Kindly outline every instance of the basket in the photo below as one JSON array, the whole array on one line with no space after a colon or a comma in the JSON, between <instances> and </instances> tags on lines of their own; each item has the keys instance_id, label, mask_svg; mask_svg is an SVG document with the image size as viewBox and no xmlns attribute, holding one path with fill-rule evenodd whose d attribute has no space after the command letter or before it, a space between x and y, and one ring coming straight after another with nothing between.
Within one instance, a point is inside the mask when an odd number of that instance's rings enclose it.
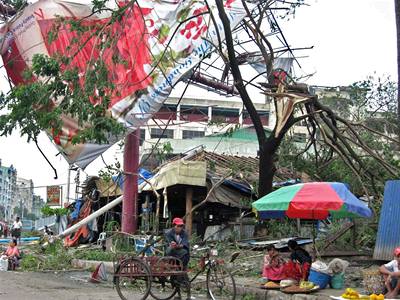
<instances>
[{"instance_id":1,"label":"basket","mask_svg":"<svg viewBox=\"0 0 400 300\"><path fill-rule=\"evenodd\" d=\"M345 281L344 274L345 273L339 273L341 274L337 274L333 276L332 275L330 286L334 289L343 289Z\"/></svg>"},{"instance_id":2,"label":"basket","mask_svg":"<svg viewBox=\"0 0 400 300\"><path fill-rule=\"evenodd\" d=\"M380 273L378 269L368 269L362 271L363 277L363 284L365 289L368 293L369 294L384 294L386 289L385 287L384 278L382 274Z\"/></svg>"},{"instance_id":3,"label":"basket","mask_svg":"<svg viewBox=\"0 0 400 300\"><path fill-rule=\"evenodd\" d=\"M311 268L310 273L308 280L312 282L320 288L323 289L328 285L331 279L331 276L327 274L316 271L312 269Z\"/></svg>"}]
</instances>

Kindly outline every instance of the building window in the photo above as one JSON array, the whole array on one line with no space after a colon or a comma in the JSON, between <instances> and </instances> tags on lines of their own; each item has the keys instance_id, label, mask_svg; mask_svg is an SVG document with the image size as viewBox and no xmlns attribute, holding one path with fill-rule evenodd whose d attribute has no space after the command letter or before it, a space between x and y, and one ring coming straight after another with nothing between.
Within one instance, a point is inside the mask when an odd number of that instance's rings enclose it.
<instances>
[{"instance_id":1,"label":"building window","mask_svg":"<svg viewBox=\"0 0 400 300\"><path fill-rule=\"evenodd\" d=\"M269 124L269 111L258 110L257 112L261 120L263 126L268 126ZM249 114L246 110L243 110L242 114L243 120L243 124L244 124L248 125L253 124Z\"/></svg>"},{"instance_id":2,"label":"building window","mask_svg":"<svg viewBox=\"0 0 400 300\"><path fill-rule=\"evenodd\" d=\"M212 110L212 121L216 122L229 123L238 123L239 121L239 109L229 108L225 108L213 107Z\"/></svg>"},{"instance_id":3,"label":"building window","mask_svg":"<svg viewBox=\"0 0 400 300\"><path fill-rule=\"evenodd\" d=\"M171 129L165 129L165 130L158 128L152 128L151 131L151 138L166 138L173 139L173 135L174 131Z\"/></svg>"},{"instance_id":4,"label":"building window","mask_svg":"<svg viewBox=\"0 0 400 300\"><path fill-rule=\"evenodd\" d=\"M145 140L145 131L146 133L145 129L140 129L140 146L142 146Z\"/></svg>"},{"instance_id":5,"label":"building window","mask_svg":"<svg viewBox=\"0 0 400 300\"><path fill-rule=\"evenodd\" d=\"M197 131L187 130L183 130L183 139L189 139L203 137L205 136L205 132L203 131Z\"/></svg>"},{"instance_id":6,"label":"building window","mask_svg":"<svg viewBox=\"0 0 400 300\"><path fill-rule=\"evenodd\" d=\"M208 107L196 106L185 105L181 105L180 110L180 115L182 120L184 120L192 122L207 122L208 120Z\"/></svg>"},{"instance_id":7,"label":"building window","mask_svg":"<svg viewBox=\"0 0 400 300\"><path fill-rule=\"evenodd\" d=\"M293 141L297 143L306 143L307 135L304 133L294 133L293 136Z\"/></svg>"},{"instance_id":8,"label":"building window","mask_svg":"<svg viewBox=\"0 0 400 300\"><path fill-rule=\"evenodd\" d=\"M154 118L157 119L169 120L170 119L176 119L177 105L173 104L164 104L160 109L159 111L154 114Z\"/></svg>"}]
</instances>

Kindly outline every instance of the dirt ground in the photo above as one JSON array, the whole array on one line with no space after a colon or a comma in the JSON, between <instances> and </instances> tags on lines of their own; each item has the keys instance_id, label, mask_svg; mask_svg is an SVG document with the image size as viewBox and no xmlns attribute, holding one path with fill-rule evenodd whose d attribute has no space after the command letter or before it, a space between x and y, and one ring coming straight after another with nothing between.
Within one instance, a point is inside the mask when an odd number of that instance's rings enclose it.
<instances>
[{"instance_id":1,"label":"dirt ground","mask_svg":"<svg viewBox=\"0 0 400 300\"><path fill-rule=\"evenodd\" d=\"M65 300L69 300L100 299L104 300L113 299L118 299L118 296L115 290L108 286L96 285L79 280L68 279L68 276L72 276L72 273L56 273L12 272L0 272L0 299L19 300L32 299L51 300L49 299Z\"/></svg>"},{"instance_id":2,"label":"dirt ground","mask_svg":"<svg viewBox=\"0 0 400 300\"><path fill-rule=\"evenodd\" d=\"M11 300L88 300L112 300L120 299L111 283L93 284L86 281L90 273L82 272L60 272L56 273L26 272L0 272L0 300ZM207 299L204 295L195 295L197 300L202 300ZM140 299L139 295L132 295L132 299Z\"/></svg>"}]
</instances>

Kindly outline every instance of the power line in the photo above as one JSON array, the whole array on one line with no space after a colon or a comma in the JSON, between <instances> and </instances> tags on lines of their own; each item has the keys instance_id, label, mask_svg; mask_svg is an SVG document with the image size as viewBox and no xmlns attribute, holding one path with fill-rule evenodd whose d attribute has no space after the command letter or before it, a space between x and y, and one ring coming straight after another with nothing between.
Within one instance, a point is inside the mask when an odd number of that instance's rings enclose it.
<instances>
[{"instance_id":1,"label":"power line","mask_svg":"<svg viewBox=\"0 0 400 300\"><path fill-rule=\"evenodd\" d=\"M67 183L63 183L61 184L45 185L41 186L25 187L18 187L19 191L21 189L33 189L42 188L46 188L50 186L64 186L69 184Z\"/></svg>"}]
</instances>

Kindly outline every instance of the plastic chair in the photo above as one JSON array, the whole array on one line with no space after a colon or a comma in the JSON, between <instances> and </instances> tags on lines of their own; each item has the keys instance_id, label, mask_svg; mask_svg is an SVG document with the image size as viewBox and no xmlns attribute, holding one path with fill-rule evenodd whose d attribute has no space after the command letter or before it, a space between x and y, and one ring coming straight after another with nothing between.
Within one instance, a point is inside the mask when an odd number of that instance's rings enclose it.
<instances>
[{"instance_id":1,"label":"plastic chair","mask_svg":"<svg viewBox=\"0 0 400 300\"><path fill-rule=\"evenodd\" d=\"M97 241L97 244L99 245L103 244L101 243L106 240L106 232L101 232Z\"/></svg>"}]
</instances>

